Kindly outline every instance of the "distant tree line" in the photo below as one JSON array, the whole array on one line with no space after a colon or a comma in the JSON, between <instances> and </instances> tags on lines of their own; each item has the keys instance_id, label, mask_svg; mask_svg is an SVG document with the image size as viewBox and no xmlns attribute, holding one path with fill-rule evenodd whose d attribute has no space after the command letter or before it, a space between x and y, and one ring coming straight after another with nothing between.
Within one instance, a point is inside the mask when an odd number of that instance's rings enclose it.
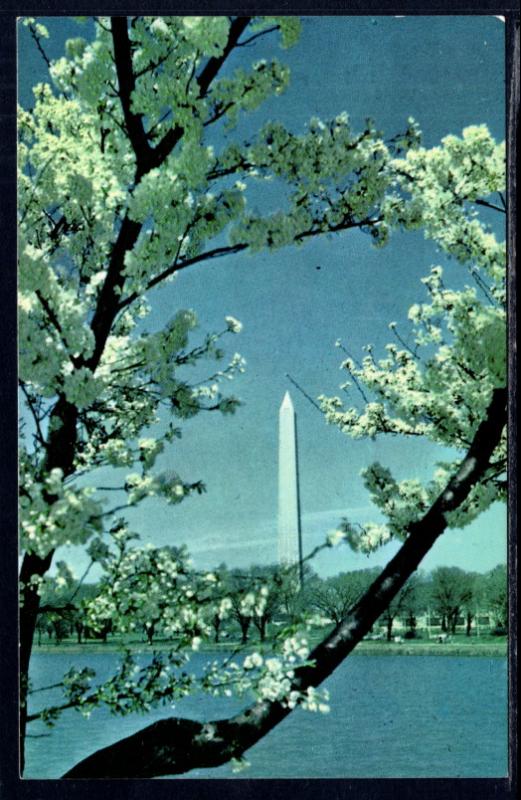
<instances>
[{"instance_id":1,"label":"distant tree line","mask_svg":"<svg viewBox=\"0 0 521 800\"><path fill-rule=\"evenodd\" d=\"M63 592L57 591L54 584L44 587L42 594L42 600L36 625L37 641L40 646L44 639L54 640L57 645L66 638L75 637L78 644L82 644L85 640L100 639L106 641L111 629L109 623L100 630L96 630L89 626L86 613L86 602L95 599L98 592L98 585L91 583L79 586L72 599L63 596Z\"/></svg>"},{"instance_id":2,"label":"distant tree line","mask_svg":"<svg viewBox=\"0 0 521 800\"><path fill-rule=\"evenodd\" d=\"M337 624L376 578L379 571L378 567L341 573L332 577L322 578L306 565L304 583L301 588L296 572L274 566L254 566L246 570L229 569L223 563L214 572L223 588L226 613L218 613L213 606L208 613L214 644L268 642L274 629L291 628L306 619L311 628ZM508 625L507 565L500 564L486 573L468 572L456 567L440 566L428 574L420 572L413 575L397 595L373 627L372 637L392 640L397 633L408 639L439 634L453 635L458 631L468 636L481 632L506 635ZM112 632L110 617L90 625L89 609L95 603L99 588L96 583L79 584L69 598L52 583L44 589L36 627L38 645L50 640L58 644L65 639L75 638L78 644L91 640L107 641ZM166 595L164 605L155 606L155 616L143 617L140 630L134 630L132 638L151 644L167 637L162 623L169 606ZM259 589L262 593L259 603Z\"/></svg>"},{"instance_id":3,"label":"distant tree line","mask_svg":"<svg viewBox=\"0 0 521 800\"><path fill-rule=\"evenodd\" d=\"M392 640L395 623L399 621L401 628L405 628L405 636L412 638L418 635L419 621L423 621L423 627L439 629L442 633L453 634L463 625L467 637L474 632L479 618L483 620L484 627L499 634L506 634L508 623L507 565L499 564L487 573L468 572L456 567L440 566L429 574L416 573L411 577L381 616L376 626L384 629L387 640ZM349 572L325 579L314 577L310 580L306 589L310 603L335 623L366 589L378 574L378 568Z\"/></svg>"}]
</instances>

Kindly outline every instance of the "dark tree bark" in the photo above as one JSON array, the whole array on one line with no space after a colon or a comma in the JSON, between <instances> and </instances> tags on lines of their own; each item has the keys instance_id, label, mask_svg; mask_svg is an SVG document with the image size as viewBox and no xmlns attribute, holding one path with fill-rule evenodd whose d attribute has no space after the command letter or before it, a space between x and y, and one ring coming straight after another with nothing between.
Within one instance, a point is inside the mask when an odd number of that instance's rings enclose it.
<instances>
[{"instance_id":1,"label":"dark tree bark","mask_svg":"<svg viewBox=\"0 0 521 800\"><path fill-rule=\"evenodd\" d=\"M450 615L449 620L449 628L452 635L456 635L456 629L457 623L459 616L459 608L453 610Z\"/></svg>"},{"instance_id":2,"label":"dark tree bark","mask_svg":"<svg viewBox=\"0 0 521 800\"><path fill-rule=\"evenodd\" d=\"M392 632L394 620L393 616L389 614L386 619L386 637L389 643L392 639Z\"/></svg>"},{"instance_id":3,"label":"dark tree bark","mask_svg":"<svg viewBox=\"0 0 521 800\"><path fill-rule=\"evenodd\" d=\"M507 389L495 389L485 418L479 426L466 456L445 489L422 518L408 527L408 536L401 548L342 621L309 655L316 667L305 667L297 671L292 684L297 691L320 685L352 651L382 614L447 526L446 514L462 505L474 485L483 477L506 422ZM279 702L262 701L256 703L232 718L201 723L181 718L171 718L157 722L128 737L98 751L80 762L65 774L63 778L144 778L183 773L195 768L214 767L240 756L291 712Z\"/></svg>"},{"instance_id":4,"label":"dark tree bark","mask_svg":"<svg viewBox=\"0 0 521 800\"><path fill-rule=\"evenodd\" d=\"M222 624L222 619L217 613L212 620L212 625L214 629L214 643L219 643L220 639L220 631Z\"/></svg>"},{"instance_id":5,"label":"dark tree bark","mask_svg":"<svg viewBox=\"0 0 521 800\"><path fill-rule=\"evenodd\" d=\"M82 643L83 639L84 626L82 622L77 622L75 623L75 627L77 638L77 643L80 644Z\"/></svg>"},{"instance_id":6,"label":"dark tree bark","mask_svg":"<svg viewBox=\"0 0 521 800\"><path fill-rule=\"evenodd\" d=\"M411 637L416 636L417 620L416 616L412 611L408 615L406 620L407 630Z\"/></svg>"},{"instance_id":7,"label":"dark tree bark","mask_svg":"<svg viewBox=\"0 0 521 800\"><path fill-rule=\"evenodd\" d=\"M100 631L100 635L103 643L106 644L108 640L108 638L107 640L108 634L112 632L112 622L110 621L106 623L105 624Z\"/></svg>"},{"instance_id":8,"label":"dark tree bark","mask_svg":"<svg viewBox=\"0 0 521 800\"><path fill-rule=\"evenodd\" d=\"M251 618L247 617L242 617L238 620L241 630L241 644L247 644L248 640L248 635L249 629L251 622Z\"/></svg>"},{"instance_id":9,"label":"dark tree bark","mask_svg":"<svg viewBox=\"0 0 521 800\"><path fill-rule=\"evenodd\" d=\"M32 582L33 577L41 578L47 573L52 562L54 549L42 558L34 552L27 552L24 556L20 571L20 585L21 605L19 615L19 634L20 648L19 652L20 686L20 757L22 774L24 766L24 745L27 720L27 698L29 665L40 606L40 596L38 592L38 584ZM46 450L45 471L49 472L56 467L62 468L64 477L72 473L77 433L76 429L77 417L77 409L67 401L63 395L59 397L49 418L49 436ZM48 495L47 501L51 504L57 499Z\"/></svg>"},{"instance_id":10,"label":"dark tree bark","mask_svg":"<svg viewBox=\"0 0 521 800\"><path fill-rule=\"evenodd\" d=\"M255 617L253 621L256 627L259 632L259 637L261 642L264 642L266 638L267 627L268 623L268 618L264 616L259 617Z\"/></svg>"}]
</instances>

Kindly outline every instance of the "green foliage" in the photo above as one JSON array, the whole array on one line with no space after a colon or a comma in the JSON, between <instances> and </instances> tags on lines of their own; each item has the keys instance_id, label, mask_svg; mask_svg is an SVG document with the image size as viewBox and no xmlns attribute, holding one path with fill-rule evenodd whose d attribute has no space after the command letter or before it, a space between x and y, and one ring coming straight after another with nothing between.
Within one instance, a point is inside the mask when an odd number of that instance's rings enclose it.
<instances>
[{"instance_id":1,"label":"green foliage","mask_svg":"<svg viewBox=\"0 0 521 800\"><path fill-rule=\"evenodd\" d=\"M488 573L485 578L484 593L485 601L492 611L495 623L497 627L502 629L506 632L508 630L509 614L508 579L507 568L505 564L500 564Z\"/></svg>"}]
</instances>

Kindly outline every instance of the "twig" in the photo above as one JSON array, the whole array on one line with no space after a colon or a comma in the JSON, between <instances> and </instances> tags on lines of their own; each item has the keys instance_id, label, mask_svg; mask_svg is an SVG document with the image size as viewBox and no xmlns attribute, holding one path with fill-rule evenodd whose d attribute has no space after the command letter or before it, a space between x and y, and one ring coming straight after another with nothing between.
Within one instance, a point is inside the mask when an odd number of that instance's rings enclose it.
<instances>
[{"instance_id":1,"label":"twig","mask_svg":"<svg viewBox=\"0 0 521 800\"><path fill-rule=\"evenodd\" d=\"M361 395L366 405L369 401L369 400L356 376L350 369L349 373L357 389ZM353 361L355 365L358 369L362 369L360 362L351 355L340 340L337 340L336 346L340 349L347 355L349 359ZM345 388L344 390L347 395L347 391Z\"/></svg>"},{"instance_id":2,"label":"twig","mask_svg":"<svg viewBox=\"0 0 521 800\"><path fill-rule=\"evenodd\" d=\"M135 73L135 78L136 80L148 72L156 69L166 61L174 51L175 47L171 47L166 54L161 57L157 62L152 62L147 66Z\"/></svg>"},{"instance_id":3,"label":"twig","mask_svg":"<svg viewBox=\"0 0 521 800\"><path fill-rule=\"evenodd\" d=\"M320 413L322 416L322 411L319 405L315 401L288 373L286 373L286 376L290 381L303 395Z\"/></svg>"},{"instance_id":4,"label":"twig","mask_svg":"<svg viewBox=\"0 0 521 800\"><path fill-rule=\"evenodd\" d=\"M279 30L281 26L277 25L252 35L247 39L242 42L238 42L236 46L239 47L244 47L249 45L257 39L272 32Z\"/></svg>"},{"instance_id":5,"label":"twig","mask_svg":"<svg viewBox=\"0 0 521 800\"><path fill-rule=\"evenodd\" d=\"M497 307L497 304L490 292L490 288L481 276L478 271L476 267L472 265L468 267L471 276L480 290L481 290L490 304Z\"/></svg>"},{"instance_id":6,"label":"twig","mask_svg":"<svg viewBox=\"0 0 521 800\"><path fill-rule=\"evenodd\" d=\"M50 70L51 66L51 62L41 44L41 37L37 33L33 25L29 25L29 29L32 37L35 42L37 47L45 62L48 69Z\"/></svg>"},{"instance_id":7,"label":"twig","mask_svg":"<svg viewBox=\"0 0 521 800\"><path fill-rule=\"evenodd\" d=\"M237 253L244 250L249 246L245 243L232 246L216 248L188 259L179 262L175 261L165 270L149 281L144 291L148 291L170 276L179 271L188 267L207 260ZM118 308L118 312L125 308L141 296L136 291L119 303Z\"/></svg>"},{"instance_id":8,"label":"twig","mask_svg":"<svg viewBox=\"0 0 521 800\"><path fill-rule=\"evenodd\" d=\"M477 199L474 201L476 205L480 205L486 207L490 209L495 210L501 213L506 214L506 208L502 208L494 204L482 199Z\"/></svg>"},{"instance_id":9,"label":"twig","mask_svg":"<svg viewBox=\"0 0 521 800\"><path fill-rule=\"evenodd\" d=\"M391 324L391 329L393 333L397 339L408 352L417 360L421 361L420 356L418 356L417 352L412 350L411 348L400 335L394 323Z\"/></svg>"},{"instance_id":10,"label":"twig","mask_svg":"<svg viewBox=\"0 0 521 800\"><path fill-rule=\"evenodd\" d=\"M357 389L362 397L363 401L367 404L369 403L369 399L363 389L361 384L356 376L350 370L349 373ZM345 393L348 394L347 389L344 388Z\"/></svg>"},{"instance_id":11,"label":"twig","mask_svg":"<svg viewBox=\"0 0 521 800\"><path fill-rule=\"evenodd\" d=\"M78 592L83 582L87 576L91 568L95 562L92 558L84 572L80 578L77 586L67 602L72 603Z\"/></svg>"},{"instance_id":12,"label":"twig","mask_svg":"<svg viewBox=\"0 0 521 800\"><path fill-rule=\"evenodd\" d=\"M62 681L61 682L29 690L27 694L34 694L40 692L51 690L53 689L62 687L64 685Z\"/></svg>"},{"instance_id":13,"label":"twig","mask_svg":"<svg viewBox=\"0 0 521 800\"><path fill-rule=\"evenodd\" d=\"M44 437L42 432L40 423L41 421L37 414L33 404L32 398L30 396L25 384L23 380L19 380L19 384L25 397L30 411L32 415L36 426L37 434L36 438L39 440L41 445L45 448L47 445Z\"/></svg>"},{"instance_id":14,"label":"twig","mask_svg":"<svg viewBox=\"0 0 521 800\"><path fill-rule=\"evenodd\" d=\"M96 520L104 518L113 515L119 511L131 509L136 507L136 504L132 504L126 503L128 504L123 504L115 507L107 511L97 515L95 515L90 519Z\"/></svg>"}]
</instances>

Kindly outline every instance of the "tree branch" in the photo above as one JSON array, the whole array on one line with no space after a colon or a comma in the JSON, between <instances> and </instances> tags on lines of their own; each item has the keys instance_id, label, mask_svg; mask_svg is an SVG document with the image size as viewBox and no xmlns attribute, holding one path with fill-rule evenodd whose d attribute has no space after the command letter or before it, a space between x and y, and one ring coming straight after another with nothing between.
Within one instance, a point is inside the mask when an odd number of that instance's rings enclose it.
<instances>
[{"instance_id":1,"label":"tree branch","mask_svg":"<svg viewBox=\"0 0 521 800\"><path fill-rule=\"evenodd\" d=\"M245 250L250 246L246 243L241 243L232 246L216 248L212 250L204 252L192 258L180 261L175 260L171 265L149 281L144 291L148 291L175 273L192 265L211 259L223 256L235 254ZM295 241L300 241L304 239L322 234L336 233L354 228L359 228L375 224L381 220L378 219L365 219L358 222L349 220L323 230L313 228L303 232L295 236ZM117 308L118 312L132 303L139 297L138 293L133 293L119 303Z\"/></svg>"},{"instance_id":2,"label":"tree branch","mask_svg":"<svg viewBox=\"0 0 521 800\"><path fill-rule=\"evenodd\" d=\"M295 386L308 401L311 405L323 415L322 409L320 407L316 402L297 382L289 373L286 373L286 376L291 383Z\"/></svg>"},{"instance_id":3,"label":"tree branch","mask_svg":"<svg viewBox=\"0 0 521 800\"><path fill-rule=\"evenodd\" d=\"M484 477L495 448L499 443L506 420L507 389L499 388L494 390L486 415L476 431L473 441L459 468L442 493L420 520L409 526L407 539L379 576L334 630L309 655L315 666L302 668L296 672L292 688L300 692L322 683L359 643L395 597L447 526L446 514L460 507L473 487ZM65 774L63 778L146 778L184 773L195 768L219 766L234 757L239 757L290 713L290 709L277 701L259 701L233 717L203 723L181 718L171 718L159 721L126 738L99 750L79 763Z\"/></svg>"},{"instance_id":4,"label":"tree branch","mask_svg":"<svg viewBox=\"0 0 521 800\"><path fill-rule=\"evenodd\" d=\"M57 332L62 343L67 353L69 359L74 367L80 366L78 359L71 355L69 351L69 347L65 338L64 335L63 329L55 313L47 300L38 288L35 293L50 322Z\"/></svg>"},{"instance_id":5,"label":"tree branch","mask_svg":"<svg viewBox=\"0 0 521 800\"><path fill-rule=\"evenodd\" d=\"M354 228L360 228L372 226L377 224L381 221L382 217L374 218L369 217L362 220L356 221L351 218L348 218L336 225L327 227L327 229L317 229L312 227L308 230L296 235L295 237L295 241L301 241L307 238L322 234L326 234L335 233Z\"/></svg>"},{"instance_id":6,"label":"tree branch","mask_svg":"<svg viewBox=\"0 0 521 800\"><path fill-rule=\"evenodd\" d=\"M476 205L480 205L486 207L490 209L495 210L501 213L506 214L506 208L503 208L487 201L482 199L477 199L474 201Z\"/></svg>"},{"instance_id":7,"label":"tree branch","mask_svg":"<svg viewBox=\"0 0 521 800\"><path fill-rule=\"evenodd\" d=\"M280 25L276 25L269 28L252 35L248 38L241 42L238 42L237 47L244 47L249 45L259 38L275 31L280 30Z\"/></svg>"},{"instance_id":8,"label":"tree branch","mask_svg":"<svg viewBox=\"0 0 521 800\"><path fill-rule=\"evenodd\" d=\"M36 430L36 440L46 449L47 444L41 428L41 419L38 415L33 401L25 383L23 380L19 379L19 385L24 395L29 409L32 415Z\"/></svg>"},{"instance_id":9,"label":"tree branch","mask_svg":"<svg viewBox=\"0 0 521 800\"><path fill-rule=\"evenodd\" d=\"M127 124L128 133L136 155L137 163L135 180L136 185L144 175L152 169L160 166L183 136L184 128L177 126L172 127L155 148L150 150L143 128L141 118L130 112L130 97L135 85L135 77L132 71L131 55L126 18L113 17L112 24L118 80L120 84L119 92ZM95 339L95 347L92 355L85 365L94 371L99 363L115 317L121 307L119 296L124 284L123 266L125 254L133 249L138 239L142 225L125 215L112 250L106 278L100 293L91 326ZM230 28L228 41L221 56L210 58L198 78L201 98L205 95L224 62L235 46L239 37L250 22L249 17L235 19ZM148 288L159 281L155 280ZM195 259L189 263L196 263Z\"/></svg>"},{"instance_id":10,"label":"tree branch","mask_svg":"<svg viewBox=\"0 0 521 800\"><path fill-rule=\"evenodd\" d=\"M204 98L217 74L232 51L236 46L241 35L251 21L251 17L237 17L231 24L227 43L221 55L210 58L197 78L197 82L199 86L199 97ZM153 167L160 165L180 140L184 132L182 127L175 125L165 135L155 148L153 152Z\"/></svg>"},{"instance_id":11,"label":"tree branch","mask_svg":"<svg viewBox=\"0 0 521 800\"><path fill-rule=\"evenodd\" d=\"M132 95L136 85L136 78L133 70L131 44L128 33L127 17L111 17L111 31L113 40L115 64L119 88L119 94L129 138L136 157L137 167L136 183L142 174L146 173L151 152L144 129L142 115L133 113L131 109Z\"/></svg>"},{"instance_id":12,"label":"tree branch","mask_svg":"<svg viewBox=\"0 0 521 800\"><path fill-rule=\"evenodd\" d=\"M95 562L92 558L91 560L78 581L78 583L72 594L68 600L68 604L72 604L80 589L85 579L86 578Z\"/></svg>"},{"instance_id":13,"label":"tree branch","mask_svg":"<svg viewBox=\"0 0 521 800\"><path fill-rule=\"evenodd\" d=\"M151 71L158 69L170 56L174 51L174 47L170 47L164 55L155 62L152 62L142 69L135 74L136 79Z\"/></svg>"},{"instance_id":14,"label":"tree branch","mask_svg":"<svg viewBox=\"0 0 521 800\"><path fill-rule=\"evenodd\" d=\"M185 260L179 261L175 261L169 267L149 281L144 291L148 291L175 273L190 266L207 260L237 253L247 249L248 245L244 243L232 246L216 248ZM140 295L137 293L133 293L121 301L118 306L118 312L136 300Z\"/></svg>"},{"instance_id":15,"label":"tree branch","mask_svg":"<svg viewBox=\"0 0 521 800\"><path fill-rule=\"evenodd\" d=\"M51 67L51 62L44 49L41 43L41 38L36 31L35 27L30 24L29 29L30 33L46 65L49 71Z\"/></svg>"}]
</instances>

